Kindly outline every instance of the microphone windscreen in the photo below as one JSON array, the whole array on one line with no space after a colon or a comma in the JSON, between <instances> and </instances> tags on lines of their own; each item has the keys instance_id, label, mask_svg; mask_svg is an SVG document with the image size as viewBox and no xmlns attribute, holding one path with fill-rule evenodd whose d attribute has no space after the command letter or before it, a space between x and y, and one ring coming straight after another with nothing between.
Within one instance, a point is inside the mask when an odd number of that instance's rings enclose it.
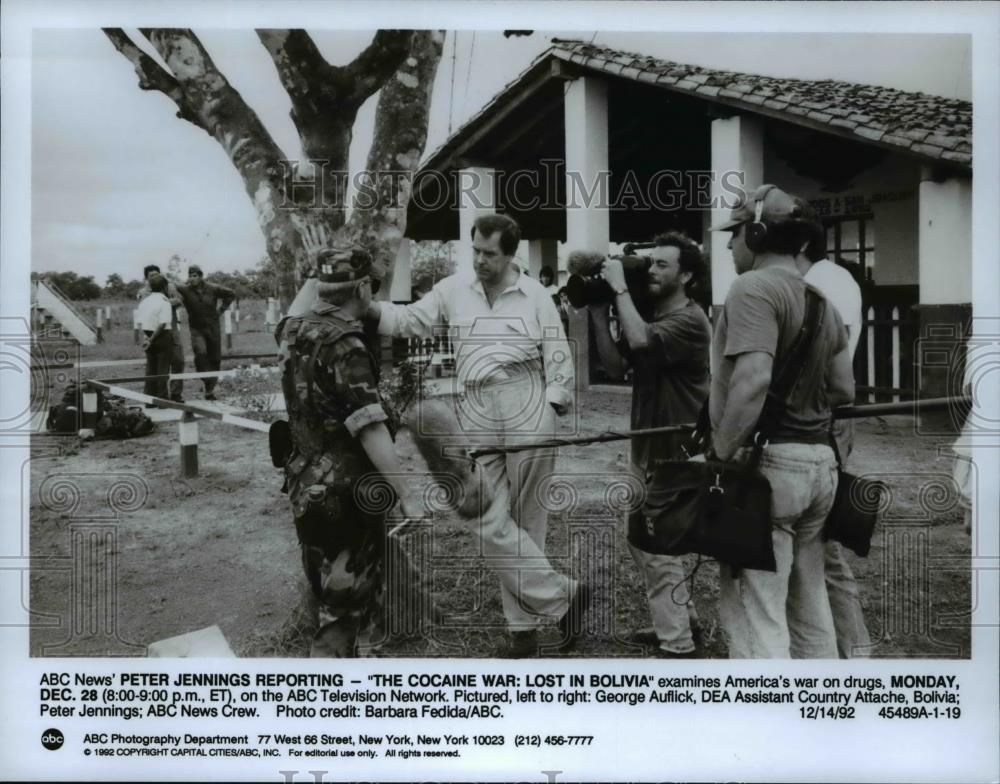
<instances>
[{"instance_id":1,"label":"microphone windscreen","mask_svg":"<svg viewBox=\"0 0 1000 784\"><path fill-rule=\"evenodd\" d=\"M567 262L567 268L570 274L574 274L586 277L595 274L599 269L606 257L604 254L591 251L581 250L575 250L570 253Z\"/></svg>"}]
</instances>

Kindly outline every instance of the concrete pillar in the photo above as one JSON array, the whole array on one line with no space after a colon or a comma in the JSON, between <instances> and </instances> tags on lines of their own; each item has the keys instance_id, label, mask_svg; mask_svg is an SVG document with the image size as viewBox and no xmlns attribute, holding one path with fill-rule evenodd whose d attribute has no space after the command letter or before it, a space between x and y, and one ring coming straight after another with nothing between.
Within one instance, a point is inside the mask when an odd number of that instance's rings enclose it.
<instances>
[{"instance_id":1,"label":"concrete pillar","mask_svg":"<svg viewBox=\"0 0 1000 784\"><path fill-rule=\"evenodd\" d=\"M458 171L459 208L460 234L455 272L472 271L473 258L471 240L471 232L476 218L483 214L495 213L496 203L494 193L495 173L493 169L481 167L472 167Z\"/></svg>"},{"instance_id":2,"label":"concrete pillar","mask_svg":"<svg viewBox=\"0 0 1000 784\"><path fill-rule=\"evenodd\" d=\"M579 249L608 253L610 241L610 175L608 157L609 140L607 82L595 77L580 77L568 85L564 100L567 252ZM585 390L590 384L590 356L589 314L585 308L570 315L568 336L574 357L578 392Z\"/></svg>"},{"instance_id":3,"label":"concrete pillar","mask_svg":"<svg viewBox=\"0 0 1000 784\"><path fill-rule=\"evenodd\" d=\"M961 394L967 339L971 329L972 271L971 235L972 196L970 179L951 178L936 182L929 167L925 167L919 189L918 258L919 280L919 303L916 307L920 339L916 358L917 388L920 399ZM920 414L920 432L954 432L960 426L954 411Z\"/></svg>"},{"instance_id":4,"label":"concrete pillar","mask_svg":"<svg viewBox=\"0 0 1000 784\"><path fill-rule=\"evenodd\" d=\"M551 239L537 239L528 241L528 265L530 274L537 280L542 266L549 266L556 273L558 265L557 248L557 240Z\"/></svg>"},{"instance_id":5,"label":"concrete pillar","mask_svg":"<svg viewBox=\"0 0 1000 784\"><path fill-rule=\"evenodd\" d=\"M606 253L610 242L608 136L607 82L595 77L580 77L569 84L564 101L567 215L566 216L568 250L583 249Z\"/></svg>"},{"instance_id":6,"label":"concrete pillar","mask_svg":"<svg viewBox=\"0 0 1000 784\"><path fill-rule=\"evenodd\" d=\"M411 273L411 240L403 238L400 243L397 253L392 274L392 279L388 299L397 302L409 302L411 297L411 288L412 284Z\"/></svg>"},{"instance_id":7,"label":"concrete pillar","mask_svg":"<svg viewBox=\"0 0 1000 784\"><path fill-rule=\"evenodd\" d=\"M764 182L763 128L758 119L745 116L714 119L711 125L711 167L714 174L711 191L713 207L711 221L713 225L725 220L733 206L733 186L742 180L744 191L750 192ZM736 275L731 253L727 247L730 237L728 232L712 232L709 239L710 245L712 300L714 306L721 306Z\"/></svg>"}]
</instances>

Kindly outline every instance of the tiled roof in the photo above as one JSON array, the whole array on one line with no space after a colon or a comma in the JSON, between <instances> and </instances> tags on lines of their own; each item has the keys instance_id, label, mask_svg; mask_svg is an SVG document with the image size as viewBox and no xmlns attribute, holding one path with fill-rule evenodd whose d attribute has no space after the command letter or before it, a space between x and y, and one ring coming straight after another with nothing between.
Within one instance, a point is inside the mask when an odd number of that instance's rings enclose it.
<instances>
[{"instance_id":1,"label":"tiled roof","mask_svg":"<svg viewBox=\"0 0 1000 784\"><path fill-rule=\"evenodd\" d=\"M925 159L953 163L969 169L972 163L972 102L876 86L830 80L816 81L771 77L716 70L676 63L645 55L620 51L573 40L553 39L552 46L539 59L551 56L587 69L650 84L750 111L783 117L790 122L812 126L838 135L905 151Z\"/></svg>"}]
</instances>

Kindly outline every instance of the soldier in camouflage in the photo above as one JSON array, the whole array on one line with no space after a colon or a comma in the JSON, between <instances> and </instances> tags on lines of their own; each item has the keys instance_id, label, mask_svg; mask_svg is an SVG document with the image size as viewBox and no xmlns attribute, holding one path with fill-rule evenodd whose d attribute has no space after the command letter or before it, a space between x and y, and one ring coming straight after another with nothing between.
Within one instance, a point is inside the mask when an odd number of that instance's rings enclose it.
<instances>
[{"instance_id":1,"label":"soldier in camouflage","mask_svg":"<svg viewBox=\"0 0 1000 784\"><path fill-rule=\"evenodd\" d=\"M369 632L380 604L384 578L383 561L387 545L385 516L397 497L406 519L423 516L419 507L408 500L399 478L402 473L377 387L378 364L365 345L359 317L371 301L370 256L361 249L344 251L326 250L318 258L317 302L303 316L286 318L277 328L283 390L293 445L284 468L306 577L319 603L319 624L310 655L341 657L356 655L359 635Z\"/></svg>"}]
</instances>

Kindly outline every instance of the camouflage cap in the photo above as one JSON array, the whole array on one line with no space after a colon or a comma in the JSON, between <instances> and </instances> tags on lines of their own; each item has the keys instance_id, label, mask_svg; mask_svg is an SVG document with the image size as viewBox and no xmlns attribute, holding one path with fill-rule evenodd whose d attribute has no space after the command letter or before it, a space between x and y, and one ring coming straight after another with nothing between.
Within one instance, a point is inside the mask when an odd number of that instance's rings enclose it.
<instances>
[{"instance_id":1,"label":"camouflage cap","mask_svg":"<svg viewBox=\"0 0 1000 784\"><path fill-rule=\"evenodd\" d=\"M327 283L341 283L357 281L369 276L371 272L372 262L370 254L362 248L356 248L330 249L322 252L317 259L317 276L320 282Z\"/></svg>"}]
</instances>

